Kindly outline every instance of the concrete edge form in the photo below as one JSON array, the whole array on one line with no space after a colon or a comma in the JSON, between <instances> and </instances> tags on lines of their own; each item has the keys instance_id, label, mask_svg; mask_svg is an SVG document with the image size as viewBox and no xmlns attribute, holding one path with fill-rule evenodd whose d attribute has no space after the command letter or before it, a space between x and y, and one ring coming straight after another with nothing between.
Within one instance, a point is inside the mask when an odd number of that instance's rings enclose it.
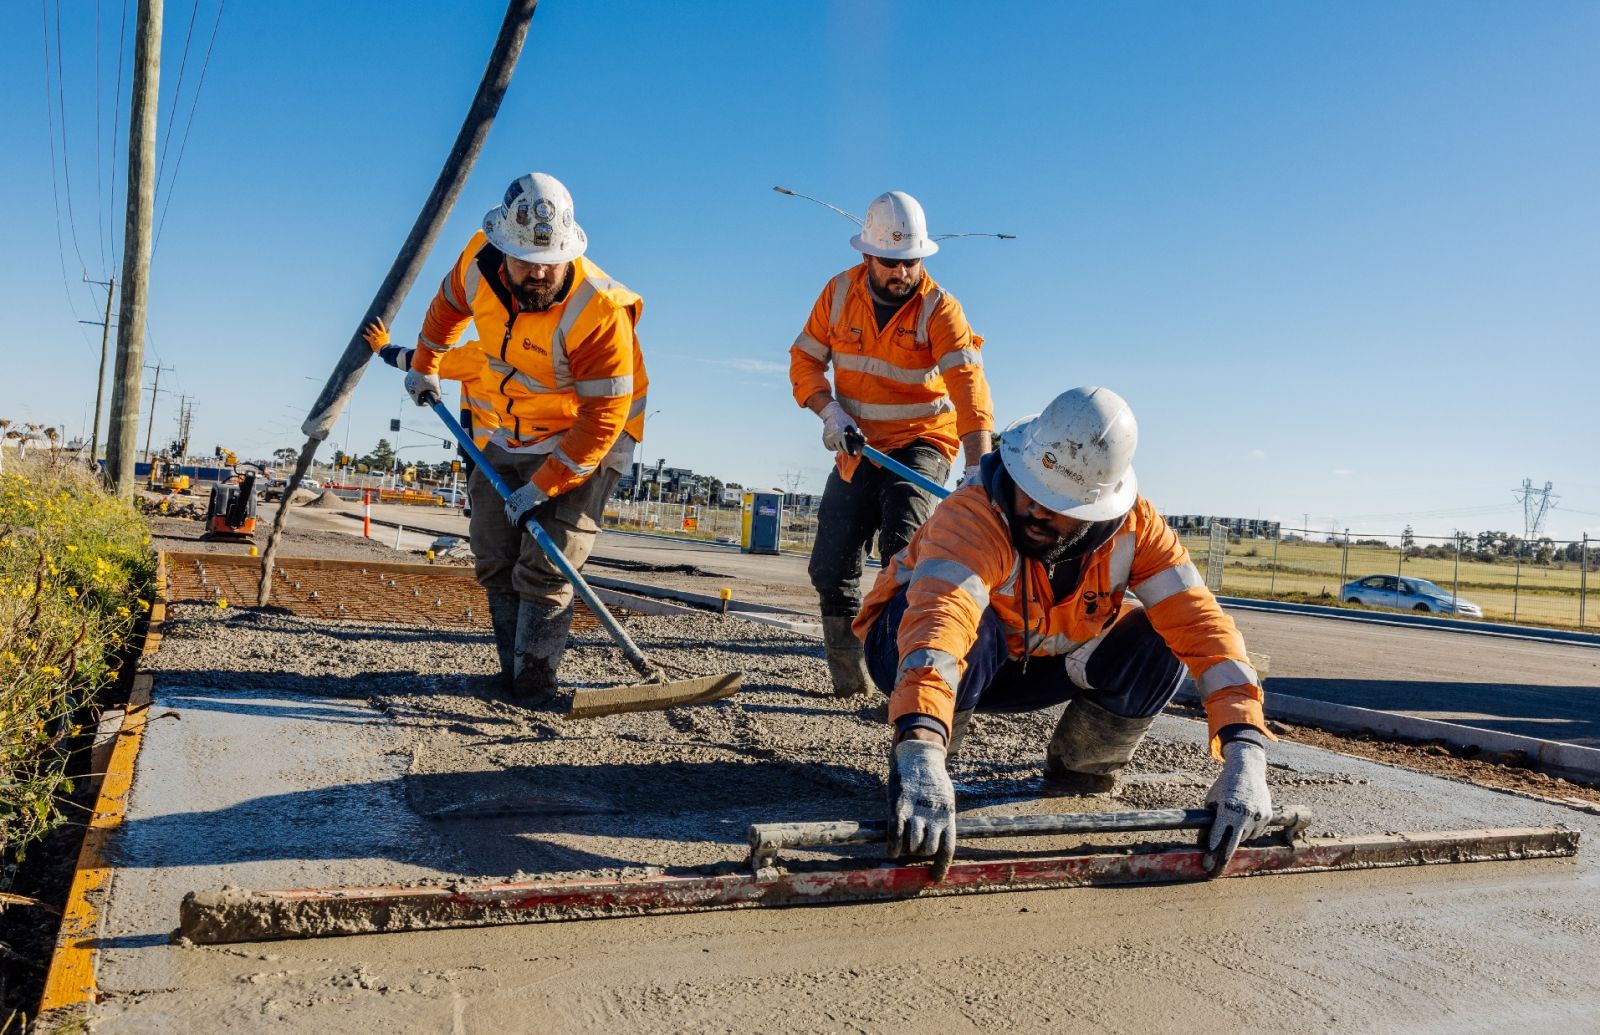
<instances>
[{"instance_id":1,"label":"concrete edge form","mask_svg":"<svg viewBox=\"0 0 1600 1035\"><path fill-rule=\"evenodd\" d=\"M131 789L153 689L154 676L136 673L128 703L122 711L122 720L110 750L77 861L38 1009L39 1018L84 1009L97 999L95 942L99 925L99 910L92 898L109 884L113 870L106 851L109 838L122 821ZM140 660L159 649L167 602L167 554L158 552L155 588Z\"/></svg>"},{"instance_id":2,"label":"concrete edge form","mask_svg":"<svg viewBox=\"0 0 1600 1035\"><path fill-rule=\"evenodd\" d=\"M1295 614L1364 623L1433 628L1449 631L1573 644L1587 646L1600 646L1600 634L1508 624L1435 617L1403 612L1361 611L1345 608L1218 595L1217 600L1228 608Z\"/></svg>"},{"instance_id":3,"label":"concrete edge form","mask_svg":"<svg viewBox=\"0 0 1600 1035\"><path fill-rule=\"evenodd\" d=\"M1559 777L1589 781L1600 779L1600 749L1574 744L1488 730L1449 722L1268 692L1264 696L1264 706L1268 719L1313 726L1337 732L1362 732L1420 740L1437 740L1452 746L1494 752L1520 752L1526 755L1532 768ZM1175 700L1199 705L1201 698L1191 679L1187 680Z\"/></svg>"},{"instance_id":4,"label":"concrete edge form","mask_svg":"<svg viewBox=\"0 0 1600 1035\"><path fill-rule=\"evenodd\" d=\"M188 893L180 903L179 933L197 944L210 944L684 913L758 907L789 907L952 895L1203 880L1203 854L1197 847L1155 852L1048 856L954 863L942 881L934 882L928 865L859 865L828 871L779 872L775 875L657 876L594 881L522 882L463 887L450 885L290 889L260 892L234 889ZM1580 834L1576 830L1554 827L1401 833L1371 836L1312 838L1295 844L1239 848L1223 877L1240 877L1454 863L1562 858L1577 854Z\"/></svg>"}]
</instances>

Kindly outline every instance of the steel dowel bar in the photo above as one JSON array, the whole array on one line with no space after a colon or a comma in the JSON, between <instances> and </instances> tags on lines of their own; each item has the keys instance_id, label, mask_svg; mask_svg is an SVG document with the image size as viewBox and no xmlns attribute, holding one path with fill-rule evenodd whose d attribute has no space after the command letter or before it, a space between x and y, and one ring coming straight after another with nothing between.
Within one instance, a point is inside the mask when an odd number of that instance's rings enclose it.
<instances>
[{"instance_id":1,"label":"steel dowel bar","mask_svg":"<svg viewBox=\"0 0 1600 1035\"><path fill-rule=\"evenodd\" d=\"M957 817L957 834L960 839L1062 834L1201 829L1210 828L1214 817L1210 808L990 817ZM881 820L753 824L746 835L753 852L770 853L785 848L819 847L833 845L884 843L887 836L887 823ZM1300 829L1308 824L1312 814L1304 808L1278 806L1269 821L1270 827Z\"/></svg>"},{"instance_id":2,"label":"steel dowel bar","mask_svg":"<svg viewBox=\"0 0 1600 1035\"><path fill-rule=\"evenodd\" d=\"M619 624L544 529L530 516L523 527L536 541L547 558L558 568L622 650L631 664L644 676L665 681L665 675L648 660L629 634ZM430 406L463 449L503 499L508 499L513 491L492 466L444 405L435 398Z\"/></svg>"}]
</instances>

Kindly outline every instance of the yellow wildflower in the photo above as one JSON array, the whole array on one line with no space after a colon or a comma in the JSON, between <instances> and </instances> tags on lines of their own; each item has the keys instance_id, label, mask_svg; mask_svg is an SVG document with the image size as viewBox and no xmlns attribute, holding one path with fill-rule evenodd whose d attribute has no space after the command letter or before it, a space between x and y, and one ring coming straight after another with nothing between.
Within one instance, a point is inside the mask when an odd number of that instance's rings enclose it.
<instances>
[{"instance_id":1,"label":"yellow wildflower","mask_svg":"<svg viewBox=\"0 0 1600 1035\"><path fill-rule=\"evenodd\" d=\"M219 598L217 602L217 606L224 609L228 607L228 602L226 598Z\"/></svg>"},{"instance_id":2,"label":"yellow wildflower","mask_svg":"<svg viewBox=\"0 0 1600 1035\"><path fill-rule=\"evenodd\" d=\"M75 544L66 544L66 550L70 553L75 553L78 548Z\"/></svg>"},{"instance_id":3,"label":"yellow wildflower","mask_svg":"<svg viewBox=\"0 0 1600 1035\"><path fill-rule=\"evenodd\" d=\"M119 606L117 613L123 617L131 617L131 610L126 606Z\"/></svg>"}]
</instances>

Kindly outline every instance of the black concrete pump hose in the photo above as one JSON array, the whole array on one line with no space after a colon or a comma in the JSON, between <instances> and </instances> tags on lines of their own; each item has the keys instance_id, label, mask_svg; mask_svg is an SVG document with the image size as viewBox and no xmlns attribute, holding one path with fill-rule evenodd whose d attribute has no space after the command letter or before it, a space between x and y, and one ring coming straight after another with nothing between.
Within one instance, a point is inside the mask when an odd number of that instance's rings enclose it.
<instances>
[{"instance_id":1,"label":"black concrete pump hose","mask_svg":"<svg viewBox=\"0 0 1600 1035\"><path fill-rule=\"evenodd\" d=\"M264 606L270 601L275 558L293 494L300 484L319 446L329 436L372 354L361 332L375 320L392 321L434 244L461 191L493 123L521 53L538 0L509 0L506 13L477 91L455 142L425 203L391 267L301 428L308 437L286 486L261 563L257 605Z\"/></svg>"}]
</instances>

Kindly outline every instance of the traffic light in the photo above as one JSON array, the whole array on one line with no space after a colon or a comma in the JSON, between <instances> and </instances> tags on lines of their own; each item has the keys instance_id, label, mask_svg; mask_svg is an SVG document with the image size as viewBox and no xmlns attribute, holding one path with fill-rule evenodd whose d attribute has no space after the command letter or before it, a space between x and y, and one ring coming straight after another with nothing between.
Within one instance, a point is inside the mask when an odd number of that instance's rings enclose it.
<instances>
[{"instance_id":1,"label":"traffic light","mask_svg":"<svg viewBox=\"0 0 1600 1035\"><path fill-rule=\"evenodd\" d=\"M399 418L390 419L389 428L390 432L399 432L401 429L401 422Z\"/></svg>"},{"instance_id":2,"label":"traffic light","mask_svg":"<svg viewBox=\"0 0 1600 1035\"><path fill-rule=\"evenodd\" d=\"M459 474L462 466L460 460L451 460L451 470L452 474Z\"/></svg>"}]
</instances>

